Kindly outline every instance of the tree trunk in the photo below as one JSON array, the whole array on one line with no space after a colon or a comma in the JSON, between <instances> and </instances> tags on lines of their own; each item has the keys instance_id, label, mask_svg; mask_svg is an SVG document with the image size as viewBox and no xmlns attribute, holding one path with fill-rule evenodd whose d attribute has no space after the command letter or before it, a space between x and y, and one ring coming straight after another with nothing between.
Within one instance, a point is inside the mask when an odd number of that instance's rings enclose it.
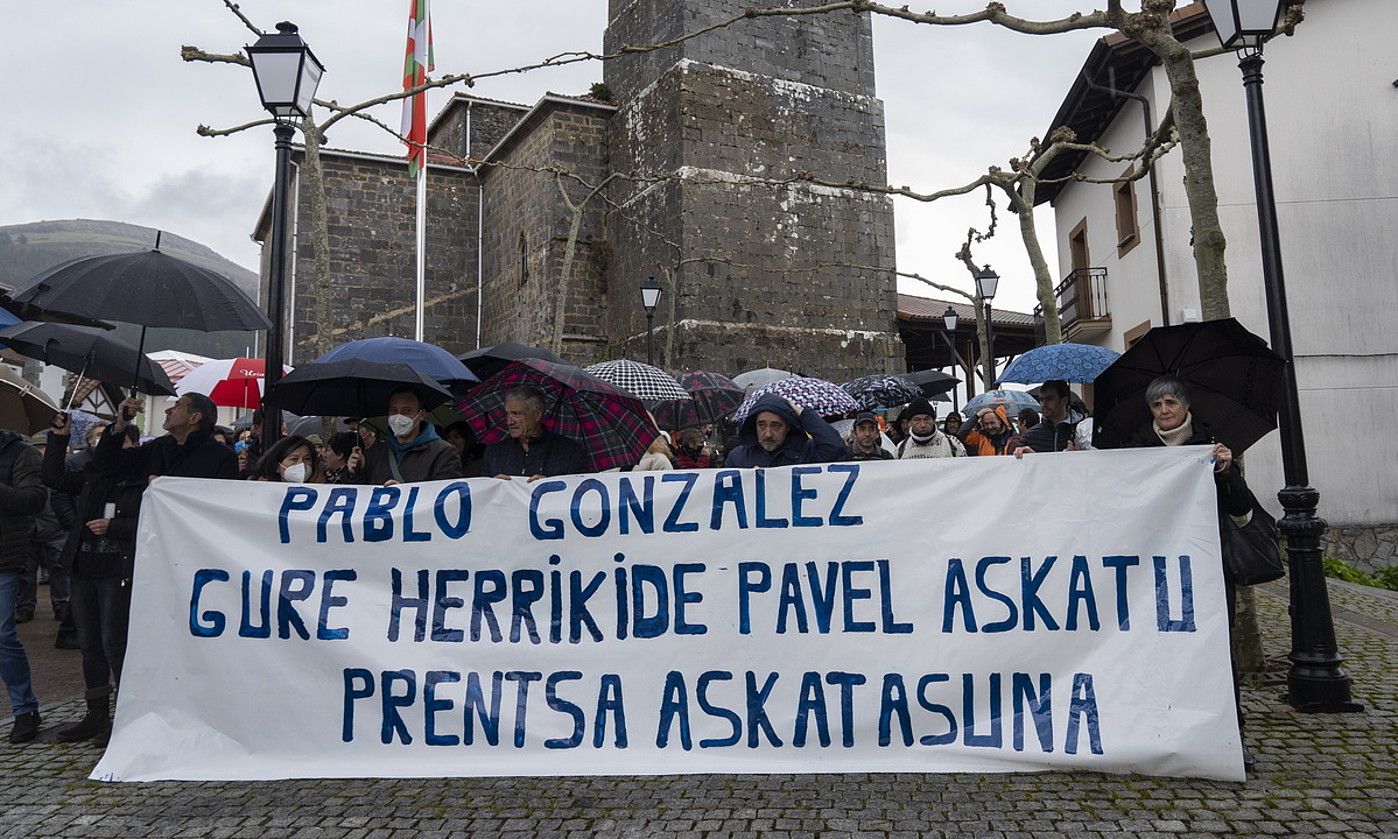
<instances>
[{"instance_id":1,"label":"tree trunk","mask_svg":"<svg viewBox=\"0 0 1398 839\"><path fill-rule=\"evenodd\" d=\"M335 299L330 283L328 219L323 170L318 151L323 141L323 135L309 118L303 120L301 128L304 144L304 157L300 175L306 191L306 198L310 212L310 237L312 252L312 285L315 310L316 330L311 339L317 356L330 350L334 344L333 333L332 304Z\"/></svg>"},{"instance_id":2,"label":"tree trunk","mask_svg":"<svg viewBox=\"0 0 1398 839\"><path fill-rule=\"evenodd\" d=\"M1179 135L1185 173L1184 185L1193 229L1194 254L1203 316L1206 320L1229 317L1225 252L1226 243L1218 213L1218 200L1211 166L1211 147L1197 75L1189 51L1166 31L1148 27L1136 36L1162 60L1173 97L1173 115Z\"/></svg>"},{"instance_id":3,"label":"tree trunk","mask_svg":"<svg viewBox=\"0 0 1398 839\"><path fill-rule=\"evenodd\" d=\"M1035 275L1037 295L1043 315L1046 343L1054 344L1063 343L1062 327L1057 305L1054 280L1047 263L1035 227L1033 206L1035 187L1031 180L1024 187L1023 200L1016 199L1021 236Z\"/></svg>"},{"instance_id":4,"label":"tree trunk","mask_svg":"<svg viewBox=\"0 0 1398 839\"><path fill-rule=\"evenodd\" d=\"M984 391L994 390L995 364L989 340L988 327L984 317L985 304L983 299L978 296L974 300L973 305L975 316L977 340L981 354L982 366L982 374L984 382Z\"/></svg>"}]
</instances>

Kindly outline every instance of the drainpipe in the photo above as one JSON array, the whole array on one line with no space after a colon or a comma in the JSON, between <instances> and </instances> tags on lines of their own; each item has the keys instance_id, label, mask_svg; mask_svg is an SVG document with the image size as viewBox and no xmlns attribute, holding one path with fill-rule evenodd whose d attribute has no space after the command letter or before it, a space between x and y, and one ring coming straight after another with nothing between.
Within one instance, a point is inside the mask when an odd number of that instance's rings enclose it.
<instances>
[{"instance_id":1,"label":"drainpipe","mask_svg":"<svg viewBox=\"0 0 1398 839\"><path fill-rule=\"evenodd\" d=\"M478 221L476 251L477 249L477 292L475 348L481 349L483 301L483 242L484 186L481 179L480 166L478 163L472 170L477 182L478 190ZM471 156L472 122L472 100L467 100L467 107L464 156L468 164Z\"/></svg>"},{"instance_id":2,"label":"drainpipe","mask_svg":"<svg viewBox=\"0 0 1398 839\"><path fill-rule=\"evenodd\" d=\"M297 287L297 254L299 246L299 190L300 186L299 165L292 163L294 186L292 192L291 212L292 214L290 242L290 269L289 273L290 283L289 306L287 329L287 351L286 364L294 366Z\"/></svg>"},{"instance_id":3,"label":"drainpipe","mask_svg":"<svg viewBox=\"0 0 1398 839\"><path fill-rule=\"evenodd\" d=\"M1170 326L1169 297L1163 243L1158 182L1153 162L1148 169L1148 174L1153 222L1158 284L1163 325ZM1144 137L1149 137L1155 129L1150 101L1145 97L1138 94L1117 89L1115 85L1115 67L1108 67L1110 85L1102 85L1095 82L1083 70L1082 77L1088 87L1117 97L1134 100L1140 103L1143 109Z\"/></svg>"}]
</instances>

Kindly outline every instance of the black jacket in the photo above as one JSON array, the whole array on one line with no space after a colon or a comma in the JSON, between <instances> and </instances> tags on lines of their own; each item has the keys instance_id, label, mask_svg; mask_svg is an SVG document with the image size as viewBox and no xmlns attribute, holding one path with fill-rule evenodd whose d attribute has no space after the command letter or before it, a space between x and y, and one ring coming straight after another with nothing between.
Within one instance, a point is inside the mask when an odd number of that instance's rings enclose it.
<instances>
[{"instance_id":1,"label":"black jacket","mask_svg":"<svg viewBox=\"0 0 1398 839\"><path fill-rule=\"evenodd\" d=\"M72 461L64 462L63 453L68 437L50 433L42 469L43 480L57 498L60 494L76 495L75 507L76 517L62 555L64 564L74 576L93 578L130 578L132 574L136 524L143 492L146 485L146 476L134 468L134 460L128 462L126 473L98 471L90 458L82 460L78 469L72 468ZM105 508L109 502L116 508L104 537L95 536L86 526L87 521L108 517Z\"/></svg>"},{"instance_id":2,"label":"black jacket","mask_svg":"<svg viewBox=\"0 0 1398 839\"><path fill-rule=\"evenodd\" d=\"M24 572L35 549L32 534L35 515L44 509L48 495L40 477L41 459L38 451L14 432L0 431L0 463L13 463L8 476L0 469L0 572Z\"/></svg>"},{"instance_id":3,"label":"black jacket","mask_svg":"<svg viewBox=\"0 0 1398 839\"><path fill-rule=\"evenodd\" d=\"M893 459L895 455L876 443L873 452L868 454L861 452L856 445L852 444L848 448L848 455L845 459L852 462Z\"/></svg>"},{"instance_id":4,"label":"black jacket","mask_svg":"<svg viewBox=\"0 0 1398 839\"><path fill-rule=\"evenodd\" d=\"M1037 453L1048 452L1059 452L1067 450L1068 443L1074 439L1077 424L1085 418L1081 412L1070 409L1064 420L1056 423L1045 418L1022 435L1020 445L1029 447Z\"/></svg>"},{"instance_id":5,"label":"black jacket","mask_svg":"<svg viewBox=\"0 0 1398 839\"><path fill-rule=\"evenodd\" d=\"M1239 465L1235 461L1226 472L1214 472L1220 521L1225 514L1237 517L1245 516L1254 509L1255 499L1247 485ZM1134 435L1126 447L1156 447L1166 445L1155 432L1151 423L1147 422L1145 426ZM1183 445L1212 445L1215 441L1209 427L1195 419L1191 437Z\"/></svg>"},{"instance_id":6,"label":"black jacket","mask_svg":"<svg viewBox=\"0 0 1398 839\"><path fill-rule=\"evenodd\" d=\"M538 474L548 477L586 473L590 471L590 463L586 451L581 444L570 438L558 435L541 428L541 436L531 441L527 453L519 442L512 438L487 446L484 455L484 475L532 476Z\"/></svg>"},{"instance_id":7,"label":"black jacket","mask_svg":"<svg viewBox=\"0 0 1398 839\"><path fill-rule=\"evenodd\" d=\"M136 449L122 449L124 434L114 433L110 428L102 436L97 445L93 461L98 470L125 473L135 472L145 476L168 476L225 479L233 480L238 477L237 458L230 448L213 439L210 433L199 431L190 434L183 445L178 444L173 436L168 434L146 443Z\"/></svg>"},{"instance_id":8,"label":"black jacket","mask_svg":"<svg viewBox=\"0 0 1398 839\"><path fill-rule=\"evenodd\" d=\"M744 421L739 434L741 444L731 450L726 457L724 467L731 468L768 467L840 461L848 456L848 448L838 432L813 411L804 409L798 417L785 399L774 395L765 395L757 401ZM786 422L788 429L783 445L773 452L768 452L760 446L757 439L756 422L758 414L765 412L775 413Z\"/></svg>"}]
</instances>

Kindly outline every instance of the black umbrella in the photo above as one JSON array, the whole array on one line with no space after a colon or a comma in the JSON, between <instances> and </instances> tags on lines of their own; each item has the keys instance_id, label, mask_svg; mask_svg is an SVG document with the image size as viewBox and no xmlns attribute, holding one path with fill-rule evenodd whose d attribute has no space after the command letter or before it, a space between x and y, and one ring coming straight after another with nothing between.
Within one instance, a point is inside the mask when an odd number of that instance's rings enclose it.
<instances>
[{"instance_id":1,"label":"black umbrella","mask_svg":"<svg viewBox=\"0 0 1398 839\"><path fill-rule=\"evenodd\" d=\"M0 329L0 343L21 354L93 379L108 382L127 379L135 368L137 389L151 395L175 395L174 387L164 370L136 348L101 329L52 323L27 322Z\"/></svg>"},{"instance_id":2,"label":"black umbrella","mask_svg":"<svg viewBox=\"0 0 1398 839\"><path fill-rule=\"evenodd\" d=\"M1189 390L1191 414L1210 428L1216 440L1239 454L1276 427L1285 363L1264 341L1231 318L1151 329L1094 381L1095 410L1094 447L1107 448L1123 446L1152 419L1145 397L1146 387L1157 377L1168 374L1179 378Z\"/></svg>"},{"instance_id":3,"label":"black umbrella","mask_svg":"<svg viewBox=\"0 0 1398 839\"><path fill-rule=\"evenodd\" d=\"M16 303L77 318L99 318L143 326L139 349L143 353L146 327L166 327L205 331L270 329L271 324L254 302L230 280L214 271L160 252L158 233L155 248L150 251L79 258L50 269L16 288L9 296Z\"/></svg>"},{"instance_id":4,"label":"black umbrella","mask_svg":"<svg viewBox=\"0 0 1398 839\"><path fill-rule=\"evenodd\" d=\"M359 359L349 359L344 361L314 362L302 365L284 376L264 394L263 404L284 409L300 415L339 416L357 416L382 415L393 392L407 387L416 392L423 406L429 410L452 399L451 393L438 383L406 364L372 362Z\"/></svg>"},{"instance_id":5,"label":"black umbrella","mask_svg":"<svg viewBox=\"0 0 1398 839\"><path fill-rule=\"evenodd\" d=\"M930 397L945 393L953 389L961 380L935 369L930 369L898 375L901 378L907 380L921 388L923 395Z\"/></svg>"},{"instance_id":6,"label":"black umbrella","mask_svg":"<svg viewBox=\"0 0 1398 839\"><path fill-rule=\"evenodd\" d=\"M568 363L546 349L526 346L512 341L507 341L499 344L474 350L458 356L459 360L483 381L497 373L511 362L520 359L533 358L559 364Z\"/></svg>"}]
</instances>

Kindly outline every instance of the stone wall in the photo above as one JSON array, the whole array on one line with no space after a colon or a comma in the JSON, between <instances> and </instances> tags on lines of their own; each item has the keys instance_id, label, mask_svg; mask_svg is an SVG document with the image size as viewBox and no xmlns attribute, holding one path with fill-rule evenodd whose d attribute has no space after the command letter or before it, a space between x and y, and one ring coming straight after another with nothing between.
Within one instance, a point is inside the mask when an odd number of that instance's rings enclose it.
<instances>
[{"instance_id":1,"label":"stone wall","mask_svg":"<svg viewBox=\"0 0 1398 839\"><path fill-rule=\"evenodd\" d=\"M869 372L904 369L897 335L892 200L847 189L798 184L777 186L744 184L743 177L790 178L807 171L829 181L887 182L882 103L874 96L871 33L867 16L832 15L801 19L750 20L668 50L607 62L605 79L622 106L611 126L614 171L679 178L661 182L627 182L612 198L626 209L614 214L610 235L616 250L610 282L614 301L629 301L646 275L660 276L671 293L656 315L662 363L674 367L703 367L731 373L768 363L838 380ZM606 47L654 42L742 12L743 4L724 0L613 0ZM641 307L620 302L611 308L609 333L629 355L644 344L645 317Z\"/></svg>"},{"instance_id":2,"label":"stone wall","mask_svg":"<svg viewBox=\"0 0 1398 839\"><path fill-rule=\"evenodd\" d=\"M326 152L321 153L325 179L330 257L328 290L316 287L308 189L302 187L293 222L299 229L290 243L297 253L293 271L288 272L286 296L290 338L289 364L311 360L327 347L349 340L386 335L414 336L415 274L415 187L402 160ZM459 353L475 347L476 228L477 188L473 174L456 167L428 166L428 187L425 340ZM330 324L320 325L320 297L327 292ZM266 296L268 236L263 243L263 299Z\"/></svg>"},{"instance_id":3,"label":"stone wall","mask_svg":"<svg viewBox=\"0 0 1398 839\"><path fill-rule=\"evenodd\" d=\"M1398 523L1389 524L1343 527L1330 526L1323 537L1322 551L1324 556L1342 560L1364 571L1372 573L1381 569L1398 566Z\"/></svg>"},{"instance_id":4,"label":"stone wall","mask_svg":"<svg viewBox=\"0 0 1398 839\"><path fill-rule=\"evenodd\" d=\"M429 134L429 145L453 154L476 159L483 157L511 130L529 109L458 94L447 105L443 112L434 123ZM468 112L471 137L469 151L466 140Z\"/></svg>"},{"instance_id":5,"label":"stone wall","mask_svg":"<svg viewBox=\"0 0 1398 839\"><path fill-rule=\"evenodd\" d=\"M607 341L604 329L608 296L604 273L610 249L605 238L605 203L595 196L588 201L589 185L599 185L606 178L606 121L609 111L564 103L549 103L517 132L486 169L484 181L486 207L484 324L484 344L510 340L546 347L552 343L555 319L561 306L564 318L562 355L572 360L588 363L605 358ZM560 302L559 292L573 216L560 192L560 183L573 204L585 206L565 301ZM585 184L542 170L557 166L582 178Z\"/></svg>"}]
</instances>

